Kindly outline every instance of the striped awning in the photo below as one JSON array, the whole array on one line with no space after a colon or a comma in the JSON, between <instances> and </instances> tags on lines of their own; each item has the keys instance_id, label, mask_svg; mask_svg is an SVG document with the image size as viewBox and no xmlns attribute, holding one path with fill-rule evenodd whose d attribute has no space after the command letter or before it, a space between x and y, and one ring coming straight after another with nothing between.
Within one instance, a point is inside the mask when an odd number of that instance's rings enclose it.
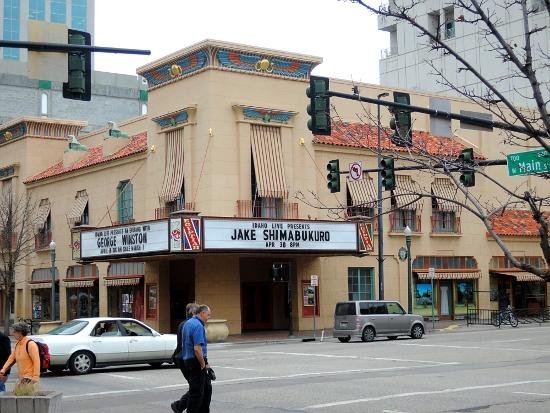
<instances>
[{"instance_id":1,"label":"striped awning","mask_svg":"<svg viewBox=\"0 0 550 413\"><path fill-rule=\"evenodd\" d=\"M80 288L93 287L96 280L92 279L93 280L84 280L65 279L63 282L66 288Z\"/></svg>"},{"instance_id":2,"label":"striped awning","mask_svg":"<svg viewBox=\"0 0 550 413\"><path fill-rule=\"evenodd\" d=\"M84 195L78 195L76 196L71 209L67 215L67 219L72 223L80 221L85 209L88 202L88 195L86 194Z\"/></svg>"},{"instance_id":3,"label":"striped awning","mask_svg":"<svg viewBox=\"0 0 550 413\"><path fill-rule=\"evenodd\" d=\"M257 125L251 124L251 144L255 175L258 191L258 195L263 198L288 198L288 193L284 171L281 130L277 127Z\"/></svg>"},{"instance_id":4,"label":"striped awning","mask_svg":"<svg viewBox=\"0 0 550 413\"><path fill-rule=\"evenodd\" d=\"M118 286L126 286L137 285L139 284L142 277L140 276L141 277L124 278L120 277L114 278L106 278L104 279L104 283L107 287Z\"/></svg>"},{"instance_id":5,"label":"striped awning","mask_svg":"<svg viewBox=\"0 0 550 413\"><path fill-rule=\"evenodd\" d=\"M441 272L437 271L435 274L434 279L452 279L456 280L467 279L477 279L481 278L481 271L463 272L457 272L449 271ZM419 272L415 271L419 279L425 280L429 280L431 279L428 272Z\"/></svg>"},{"instance_id":6,"label":"striped awning","mask_svg":"<svg viewBox=\"0 0 550 413\"><path fill-rule=\"evenodd\" d=\"M166 157L164 178L162 187L159 196L159 201L161 204L174 201L182 192L182 188L184 180L184 128L180 128L166 133Z\"/></svg>"},{"instance_id":7,"label":"striped awning","mask_svg":"<svg viewBox=\"0 0 550 413\"><path fill-rule=\"evenodd\" d=\"M453 211L458 212L461 210L461 206L448 200L454 200L460 202L459 196L461 193L452 183L450 179L446 178L435 178L435 179L431 186L431 192L434 197L432 199L432 205L437 206L437 210L448 211Z\"/></svg>"},{"instance_id":8,"label":"striped awning","mask_svg":"<svg viewBox=\"0 0 550 413\"><path fill-rule=\"evenodd\" d=\"M423 198L418 195L422 193L418 184L408 175L396 175L396 187L392 193L393 207L399 209L404 209L421 211L423 203Z\"/></svg>"},{"instance_id":9,"label":"striped awning","mask_svg":"<svg viewBox=\"0 0 550 413\"><path fill-rule=\"evenodd\" d=\"M43 228L50 213L51 208L51 204L48 202L42 202L38 207L38 211L34 221L35 229L39 229Z\"/></svg>"},{"instance_id":10,"label":"striped awning","mask_svg":"<svg viewBox=\"0 0 550 413\"><path fill-rule=\"evenodd\" d=\"M52 283L50 282L41 282L39 283L29 283L29 287L31 290L40 289L51 289L52 287Z\"/></svg>"},{"instance_id":11,"label":"striped awning","mask_svg":"<svg viewBox=\"0 0 550 413\"><path fill-rule=\"evenodd\" d=\"M349 179L347 183L352 202L352 206L356 206L375 207L377 204L377 189L373 179L369 178L365 178L357 181L350 180Z\"/></svg>"},{"instance_id":12,"label":"striped awning","mask_svg":"<svg viewBox=\"0 0 550 413\"><path fill-rule=\"evenodd\" d=\"M501 275L508 276L516 278L516 281L523 282L546 282L542 278L534 274L528 272L520 271L504 271L506 272L498 271L494 271L490 270L490 274L497 276Z\"/></svg>"}]
</instances>

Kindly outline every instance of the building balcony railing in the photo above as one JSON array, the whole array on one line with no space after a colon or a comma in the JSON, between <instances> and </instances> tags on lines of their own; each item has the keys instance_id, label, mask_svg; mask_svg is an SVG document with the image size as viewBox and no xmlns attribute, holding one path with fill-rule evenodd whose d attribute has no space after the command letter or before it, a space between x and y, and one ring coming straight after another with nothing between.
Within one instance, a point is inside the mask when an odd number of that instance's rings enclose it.
<instances>
[{"instance_id":1,"label":"building balcony railing","mask_svg":"<svg viewBox=\"0 0 550 413\"><path fill-rule=\"evenodd\" d=\"M407 225L414 232L421 232L421 216L416 214L416 210L397 210L389 213L390 228L389 232L403 232Z\"/></svg>"},{"instance_id":2,"label":"building balcony railing","mask_svg":"<svg viewBox=\"0 0 550 413\"><path fill-rule=\"evenodd\" d=\"M266 202L269 198L252 203L252 200L238 200L236 204L236 217L243 218L261 218L284 219L298 219L298 203L292 203L280 200L276 202Z\"/></svg>"},{"instance_id":3,"label":"building balcony railing","mask_svg":"<svg viewBox=\"0 0 550 413\"><path fill-rule=\"evenodd\" d=\"M169 218L171 213L177 211L184 209L184 210L195 211L195 202L187 202L182 204L176 203L170 203L164 206L165 207L160 207L155 209L155 219L162 219Z\"/></svg>"},{"instance_id":4,"label":"building balcony railing","mask_svg":"<svg viewBox=\"0 0 550 413\"><path fill-rule=\"evenodd\" d=\"M432 234L461 234L461 223L460 218L453 215L447 216L435 215L431 215L431 230Z\"/></svg>"},{"instance_id":5,"label":"building balcony railing","mask_svg":"<svg viewBox=\"0 0 550 413\"><path fill-rule=\"evenodd\" d=\"M52 235L51 231L47 230L49 231L42 231L37 234L35 234L35 249L40 249L49 248L49 245L52 240Z\"/></svg>"}]
</instances>

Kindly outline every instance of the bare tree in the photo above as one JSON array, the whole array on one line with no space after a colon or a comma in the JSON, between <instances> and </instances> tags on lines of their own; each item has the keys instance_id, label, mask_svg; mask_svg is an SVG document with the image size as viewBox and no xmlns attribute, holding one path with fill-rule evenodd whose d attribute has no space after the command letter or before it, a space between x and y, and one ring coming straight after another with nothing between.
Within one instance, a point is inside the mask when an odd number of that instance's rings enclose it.
<instances>
[{"instance_id":1,"label":"bare tree","mask_svg":"<svg viewBox=\"0 0 550 413\"><path fill-rule=\"evenodd\" d=\"M34 251L33 213L34 209L34 203L26 196L20 196L14 193L11 187L7 185L0 195L0 295L4 304L3 312L4 316L4 330L6 334L9 328L10 310L13 304L14 296L15 273L18 266L24 264L24 260Z\"/></svg>"},{"instance_id":2,"label":"bare tree","mask_svg":"<svg viewBox=\"0 0 550 413\"><path fill-rule=\"evenodd\" d=\"M490 2L482 0L449 0L446 5L458 9L456 23L475 25L484 38L489 52L494 53L496 64L510 64L513 68L509 76L528 81L530 88L529 98L535 103L532 109L519 108L501 89L501 80L487 79L475 65L454 49L453 43L441 35L443 27L429 28L418 18L423 2L419 0L391 0L389 5L373 6L368 2L357 0L337 0L353 3L377 15L403 22L413 27L435 58L442 55L452 56L457 61L457 70L470 72L483 86L478 89L456 86L432 60L426 61L438 82L493 114L497 119L509 125L522 125L528 132L524 134L505 132L503 142L512 145L527 146L538 145L550 152L550 118L547 107L550 91L547 84L539 82L539 74L547 75L550 68L548 51L539 49L533 43L534 35L547 32L548 27L533 25L530 17L537 11L527 0L497 0ZM475 163L466 165L458 157L461 146L457 147L452 138L441 138L439 147L426 147L426 142L416 138L412 131L413 146L399 147L390 142L390 131L384 130L382 151L407 164L423 168L419 173L436 175L441 174L446 175L458 189L454 197L444 198L434 195L429 188L420 188L408 194L458 205L479 219L513 266L539 276L550 282L550 259L549 220L550 194L548 189L548 174L532 179L539 187L527 187L526 183L513 187L507 182L500 182L491 175L489 167L478 165L482 154L477 154ZM537 267L517 259L493 227L492 218L511 208L529 210L538 228L541 250L547 265L546 269ZM363 130L350 126L337 114L332 116L333 128L360 146L376 153L377 148L364 131L376 126L376 120L366 110L356 116L364 126ZM491 7L499 7L521 15L523 24L523 37L509 42L501 32L502 28L498 15ZM456 172L467 168L486 178L495 189L494 194L481 196L460 183ZM297 194L298 199L313 206L326 209L329 216L341 216L347 206L328 207L313 193L306 195L302 193ZM550 0L543 0L547 10L541 11L550 15ZM353 92L359 94L359 88L355 87ZM322 143L322 137L315 138ZM383 213L392 212L393 208Z\"/></svg>"}]
</instances>

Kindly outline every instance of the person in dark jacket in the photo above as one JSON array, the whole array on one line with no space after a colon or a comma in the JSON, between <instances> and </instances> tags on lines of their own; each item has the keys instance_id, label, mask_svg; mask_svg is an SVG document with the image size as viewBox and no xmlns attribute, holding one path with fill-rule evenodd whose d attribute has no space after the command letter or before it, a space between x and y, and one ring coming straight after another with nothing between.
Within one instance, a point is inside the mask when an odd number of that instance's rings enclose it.
<instances>
[{"instance_id":1,"label":"person in dark jacket","mask_svg":"<svg viewBox=\"0 0 550 413\"><path fill-rule=\"evenodd\" d=\"M9 336L0 331L0 366L4 365L8 359L11 353L11 344ZM0 393L6 390L5 386L5 382L9 374L9 370L7 370L5 375L0 377Z\"/></svg>"},{"instance_id":2,"label":"person in dark jacket","mask_svg":"<svg viewBox=\"0 0 550 413\"><path fill-rule=\"evenodd\" d=\"M194 316L199 305L195 303L189 303L186 307L186 317L179 325L177 329L177 344L176 348L172 357L175 365L179 368L183 375L186 380L188 380L185 370L182 356L183 340L183 329L186 322L188 320ZM187 403L189 395L189 390L186 393L182 395L180 399L172 403L171 402L171 407L174 412L179 413L183 412L187 407Z\"/></svg>"}]
</instances>

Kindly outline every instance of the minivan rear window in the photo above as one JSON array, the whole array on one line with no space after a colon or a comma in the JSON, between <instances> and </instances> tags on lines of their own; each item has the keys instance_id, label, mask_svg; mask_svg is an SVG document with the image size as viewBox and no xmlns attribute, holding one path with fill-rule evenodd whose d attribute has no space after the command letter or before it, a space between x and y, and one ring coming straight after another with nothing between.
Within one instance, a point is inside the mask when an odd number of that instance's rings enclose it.
<instances>
[{"instance_id":1,"label":"minivan rear window","mask_svg":"<svg viewBox=\"0 0 550 413\"><path fill-rule=\"evenodd\" d=\"M336 305L335 314L337 316L356 315L355 303L351 302L353 303L339 303Z\"/></svg>"}]
</instances>

